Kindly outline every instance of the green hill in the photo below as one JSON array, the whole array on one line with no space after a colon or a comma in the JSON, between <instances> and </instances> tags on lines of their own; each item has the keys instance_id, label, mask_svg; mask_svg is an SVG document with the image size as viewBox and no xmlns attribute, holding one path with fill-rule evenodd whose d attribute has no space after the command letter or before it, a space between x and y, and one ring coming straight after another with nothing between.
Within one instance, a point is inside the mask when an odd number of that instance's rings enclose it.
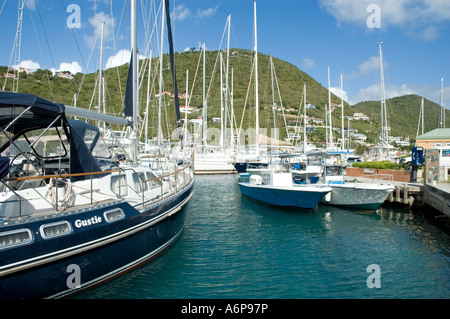
<instances>
[{"instance_id":1,"label":"green hill","mask_svg":"<svg viewBox=\"0 0 450 319\"><path fill-rule=\"evenodd\" d=\"M19 92L32 93L52 101L69 105L74 105L74 96L77 92L77 107L94 109L98 103L98 94L95 90L97 73L83 74L79 73L71 80L53 76L49 70L38 70L31 74L20 73ZM275 99L277 106L283 105L287 109L292 108L290 112L284 111L288 123L296 120L299 107L302 101L303 85L306 84L307 96L306 102L316 107L307 110L308 116L324 118L324 109L328 101L328 90L307 74L288 62L272 57L276 76L275 87L279 87L280 92L275 91ZM243 128L254 127L255 121L254 75L252 75L253 52L241 49L230 49L229 70L229 83L231 91L231 70L233 70L233 105L236 122L239 127L245 109L245 114L242 124ZM188 119L200 117L202 113L203 61L199 51L176 53L175 59L179 94L186 92L186 70L189 70L189 92L192 96L189 104L196 110L188 115ZM419 115L421 96L409 95L391 99L387 101L390 124L394 136L415 137ZM118 115L122 114L128 64L115 68L111 68L103 71L105 82L105 100L107 113ZM272 85L270 65L270 56L259 53L258 59L260 118L260 127L273 127L272 94ZM218 51L206 51L206 79L205 84L208 95L208 126L220 125L212 122L212 117L220 117L220 71L218 64ZM374 142L380 129L380 103L375 100L351 105L345 104L345 116L350 116L357 112L363 113L370 117L370 121L351 121L352 128L367 135ZM152 59L149 110L150 119L149 136L156 135L157 114L159 99L155 96L159 91L159 58ZM176 127L174 104L173 98L164 95L164 133L171 132ZM425 113L426 131L437 127L440 106L425 99ZM145 110L146 104L148 71L147 64L148 60L141 60L140 67L142 72L140 97L141 115ZM173 88L168 55L163 55L163 72L164 86L162 91L170 91L173 95ZM324 130L318 129L308 137L312 140L324 141ZM277 126L285 137L284 119L281 112L277 111ZM340 126L340 113L337 108L333 113L333 126ZM0 80L4 83L3 74L7 72L7 67L0 67ZM12 87L12 80L7 80L5 90L10 91ZM332 103L340 104L340 98L332 95ZM227 52L223 51L223 64L225 68ZM185 99L180 99L180 105L186 105ZM225 69L222 76L225 82Z\"/></svg>"}]
</instances>

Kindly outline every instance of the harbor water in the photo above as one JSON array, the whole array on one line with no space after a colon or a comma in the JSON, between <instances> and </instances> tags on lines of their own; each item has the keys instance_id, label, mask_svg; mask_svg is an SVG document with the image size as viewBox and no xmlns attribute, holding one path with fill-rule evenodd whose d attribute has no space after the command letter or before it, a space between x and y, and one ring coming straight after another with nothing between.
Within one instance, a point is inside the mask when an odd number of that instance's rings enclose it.
<instances>
[{"instance_id":1,"label":"harbor water","mask_svg":"<svg viewBox=\"0 0 450 319\"><path fill-rule=\"evenodd\" d=\"M393 298L408 299L450 299L450 235L419 213L413 213L404 208L382 207L375 211L358 211L319 205L315 211L302 211L291 209L282 209L262 204L241 196L238 185L239 175L223 176L197 176L194 195L187 207L186 223L182 235L171 248L154 260L118 278L70 297L88 299L195 299L199 298L212 299L219 298L236 299L245 298L332 299L336 298L351 299Z\"/></svg>"}]
</instances>

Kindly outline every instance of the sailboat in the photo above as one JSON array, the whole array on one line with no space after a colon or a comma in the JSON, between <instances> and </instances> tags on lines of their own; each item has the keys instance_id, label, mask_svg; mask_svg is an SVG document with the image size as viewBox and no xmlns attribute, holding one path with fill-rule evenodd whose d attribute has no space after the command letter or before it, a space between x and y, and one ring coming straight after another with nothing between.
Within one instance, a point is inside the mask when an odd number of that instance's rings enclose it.
<instances>
[{"instance_id":1,"label":"sailboat","mask_svg":"<svg viewBox=\"0 0 450 319\"><path fill-rule=\"evenodd\" d=\"M137 150L133 154L132 161L128 162L112 153L112 149L106 145L98 127L83 121L69 118L73 116L122 125L135 125L137 99L136 0L132 0L131 5L133 70L132 101L134 111L132 119L120 118L48 101L31 94L0 92L0 129L2 138L0 148L0 181L2 185L0 195L0 299L49 298L63 297L93 286L127 272L159 255L181 236L186 213L185 208L193 193L194 177L192 163L179 166L172 173L161 176L156 175L148 166L139 164ZM169 2L165 0L167 23L170 27ZM174 72L173 59L171 65Z\"/></svg>"},{"instance_id":2,"label":"sailboat","mask_svg":"<svg viewBox=\"0 0 450 319\"><path fill-rule=\"evenodd\" d=\"M257 32L257 21L256 0L254 2L254 39L255 37L254 56L255 92L255 127L254 134L255 144L246 146L244 149L237 149L235 159L234 166L238 173L245 173L248 167L253 167L257 166L262 167L267 167L269 160L266 147L260 144L269 144L271 140L259 133L259 107L258 62ZM264 139L269 141L269 142L263 143Z\"/></svg>"},{"instance_id":3,"label":"sailboat","mask_svg":"<svg viewBox=\"0 0 450 319\"><path fill-rule=\"evenodd\" d=\"M378 42L379 46L380 79L380 83L381 111L381 127L380 142L376 145L368 149L368 157L365 159L371 161L369 160L383 161L385 160L394 162L398 160L399 156L395 155L396 151L394 147L389 142L389 134L388 119L386 103L386 98L384 78L383 58L382 49L382 42Z\"/></svg>"},{"instance_id":4,"label":"sailboat","mask_svg":"<svg viewBox=\"0 0 450 319\"><path fill-rule=\"evenodd\" d=\"M220 141L220 146L215 147L208 145L207 122L207 97L205 85L206 77L205 73L206 69L206 47L204 43L202 47L203 61L203 117L202 121L203 129L203 144L200 149L196 149L194 165L194 170L196 175L219 174L232 174L236 173L233 163L234 155L234 151L233 147L227 144L226 121L221 120ZM221 102L224 93L225 96L225 104L227 107L229 94L228 87L228 75L227 75L225 92L225 94L221 88ZM230 28L230 21L231 17L229 14L227 19L228 33L227 58L227 74L228 74L228 64ZM222 81L222 54L220 51L220 87L223 88ZM225 111L225 120L228 116L227 111ZM223 124L225 122L225 129Z\"/></svg>"}]
</instances>

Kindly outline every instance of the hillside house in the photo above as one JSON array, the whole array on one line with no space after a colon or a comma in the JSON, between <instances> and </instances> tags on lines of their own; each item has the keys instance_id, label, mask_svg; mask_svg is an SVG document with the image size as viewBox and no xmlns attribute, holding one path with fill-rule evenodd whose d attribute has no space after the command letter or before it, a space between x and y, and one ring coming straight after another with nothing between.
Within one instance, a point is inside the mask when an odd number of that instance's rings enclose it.
<instances>
[{"instance_id":1,"label":"hillside house","mask_svg":"<svg viewBox=\"0 0 450 319\"><path fill-rule=\"evenodd\" d=\"M353 120L369 120L369 117L362 113L354 113L353 116Z\"/></svg>"}]
</instances>

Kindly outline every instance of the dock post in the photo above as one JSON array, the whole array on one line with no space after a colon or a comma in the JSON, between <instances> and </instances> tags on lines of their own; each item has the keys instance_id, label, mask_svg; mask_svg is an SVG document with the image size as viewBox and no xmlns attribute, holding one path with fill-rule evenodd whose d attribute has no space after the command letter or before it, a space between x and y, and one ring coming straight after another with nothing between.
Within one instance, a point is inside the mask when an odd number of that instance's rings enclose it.
<instances>
[{"instance_id":1,"label":"dock post","mask_svg":"<svg viewBox=\"0 0 450 319\"><path fill-rule=\"evenodd\" d=\"M404 186L403 189L403 202L404 204L408 204L409 203L408 192L408 186Z\"/></svg>"}]
</instances>

